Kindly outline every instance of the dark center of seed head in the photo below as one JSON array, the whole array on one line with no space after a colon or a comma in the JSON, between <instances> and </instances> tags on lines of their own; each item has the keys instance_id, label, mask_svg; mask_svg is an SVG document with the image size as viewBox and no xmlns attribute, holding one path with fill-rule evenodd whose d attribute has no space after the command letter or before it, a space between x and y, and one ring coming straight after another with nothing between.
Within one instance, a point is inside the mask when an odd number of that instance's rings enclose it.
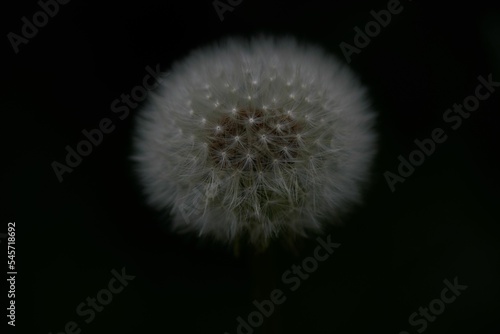
<instances>
[{"instance_id":1,"label":"dark center of seed head","mask_svg":"<svg viewBox=\"0 0 500 334\"><path fill-rule=\"evenodd\" d=\"M297 136L302 128L293 118L282 110L240 109L230 116L223 115L209 136L209 155L214 164L222 169L236 169L244 171L263 171L268 170L276 164L293 164L298 155L299 144Z\"/></svg>"}]
</instances>

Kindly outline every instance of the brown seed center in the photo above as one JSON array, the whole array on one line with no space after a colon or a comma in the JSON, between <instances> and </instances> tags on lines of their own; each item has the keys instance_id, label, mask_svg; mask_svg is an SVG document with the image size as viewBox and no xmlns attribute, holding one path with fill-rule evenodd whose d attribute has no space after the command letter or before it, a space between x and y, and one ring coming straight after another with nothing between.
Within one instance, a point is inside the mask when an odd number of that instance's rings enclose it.
<instances>
[{"instance_id":1,"label":"brown seed center","mask_svg":"<svg viewBox=\"0 0 500 334\"><path fill-rule=\"evenodd\" d=\"M291 116L281 110L240 109L232 115L224 115L218 123L209 138L209 155L213 162L221 169L237 169L247 171L263 171L269 169L275 164L289 164L294 162L298 154L301 127Z\"/></svg>"}]
</instances>

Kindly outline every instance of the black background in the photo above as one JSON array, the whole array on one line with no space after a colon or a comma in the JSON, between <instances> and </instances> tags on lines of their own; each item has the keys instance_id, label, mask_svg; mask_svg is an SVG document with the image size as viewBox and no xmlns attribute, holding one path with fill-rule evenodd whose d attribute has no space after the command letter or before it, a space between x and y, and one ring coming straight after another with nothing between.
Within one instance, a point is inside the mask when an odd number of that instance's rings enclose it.
<instances>
[{"instance_id":1,"label":"black background","mask_svg":"<svg viewBox=\"0 0 500 334\"><path fill-rule=\"evenodd\" d=\"M16 221L17 277L17 333L60 333L68 321L77 321L83 333L236 333L236 317L252 312L252 275L246 255L235 259L223 245L205 244L168 232L160 215L146 206L130 165L131 135L137 108L123 121L109 109L111 102L142 82L147 65L165 70L192 50L227 36L250 36L257 33L288 35L319 45L345 62L339 44L343 41L353 45L354 26L362 27L372 19L369 11L387 8L387 1L337 2L244 1L220 20L210 1L186 2L106 2L75 0L60 7L59 13L15 54L6 36L10 32L20 33L23 15L29 17L41 9L34 0L2 5L3 56L1 109L3 206L0 232L5 234L8 221ZM441 295L445 279L469 286L424 332L428 333L500 333L500 257L498 199L499 92L493 93L455 132L442 118L444 111L473 93L480 75L500 81L500 10L479 1L442 4L402 1L403 10L358 54L354 54L349 66L368 87L379 118L380 149L375 163L373 182L366 194L365 203L345 219L347 224L324 232L343 245L292 293L282 284L288 300L279 307L284 333L416 333L417 327L409 326L408 316ZM95 128L106 116L116 124L116 129L60 183L51 168L52 161L64 162L66 144L74 147L83 138L81 130ZM386 170L396 172L400 154L406 157L415 149L414 139L428 138L436 126L445 129L448 139L392 193L382 175ZM75 313L76 306L108 285L112 269L122 270L136 277L89 325ZM278 251L276 271L278 275L311 254L316 244L313 238L297 257Z\"/></svg>"}]
</instances>

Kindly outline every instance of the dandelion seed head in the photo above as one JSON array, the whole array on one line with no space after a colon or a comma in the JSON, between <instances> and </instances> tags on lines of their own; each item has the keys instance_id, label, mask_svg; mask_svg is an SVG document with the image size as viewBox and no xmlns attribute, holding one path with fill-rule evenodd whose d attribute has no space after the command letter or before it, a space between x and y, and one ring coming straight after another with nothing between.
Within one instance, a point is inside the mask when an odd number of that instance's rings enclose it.
<instances>
[{"instance_id":1,"label":"dandelion seed head","mask_svg":"<svg viewBox=\"0 0 500 334\"><path fill-rule=\"evenodd\" d=\"M230 242L243 237L255 245L265 247L273 238L303 236L310 232L319 232L326 217L335 217L360 200L362 187L366 183L375 151L374 114L368 102L365 91L355 76L336 59L313 46L302 45L291 39L258 38L249 41L230 39L223 43L197 50L175 65L154 95L156 103L149 103L140 112L136 129L134 158L137 172L150 204L161 210L171 210L174 228L196 232L200 235Z\"/></svg>"}]
</instances>

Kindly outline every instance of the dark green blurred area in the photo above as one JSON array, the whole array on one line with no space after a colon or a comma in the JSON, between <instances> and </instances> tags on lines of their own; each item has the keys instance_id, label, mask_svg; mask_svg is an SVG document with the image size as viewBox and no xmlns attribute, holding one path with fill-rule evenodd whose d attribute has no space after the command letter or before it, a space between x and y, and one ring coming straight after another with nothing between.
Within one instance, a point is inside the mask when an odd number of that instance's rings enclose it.
<instances>
[{"instance_id":1,"label":"dark green blurred area","mask_svg":"<svg viewBox=\"0 0 500 334\"><path fill-rule=\"evenodd\" d=\"M110 109L111 102L143 81L146 66L160 65L163 71L194 49L228 36L249 36L260 33L296 36L302 41L316 44L345 61L339 46L342 41L353 45L356 25L362 29L372 18L369 11L387 9L387 1L332 2L244 1L220 21L210 1L163 3L153 1L100 3L80 0L69 3L15 55L6 37L2 77L5 81L1 99L3 144L2 185L4 195L0 234L6 232L7 221L17 221L17 329L19 333L60 333L68 321L77 321L83 333L236 333L236 318L252 313L252 277L246 252L238 260L223 246L204 243L167 232L163 217L146 206L129 161L135 111L122 121ZM343 245L292 293L282 284L288 300L279 307L284 333L418 333L408 322L408 316L440 296L444 279L457 280L469 287L433 322L429 322L425 333L500 333L500 217L498 209L500 181L498 172L500 91L493 93L455 132L442 120L445 111L474 93L480 75L500 82L500 8L481 1L444 4L402 1L403 10L347 64L367 86L374 105L378 112L379 150L372 183L366 194L365 202L344 219L346 224L324 232ZM116 129L59 184L50 163L64 160L66 144L74 147L83 137L80 131L97 127L105 116L116 122ZM413 140L429 138L433 128L443 128L449 138L392 193L384 178L384 171L397 172L399 154L406 157L416 148ZM107 286L113 269L123 268L136 277L89 325L75 312L77 305ZM2 21L3 34L20 31L22 16L29 16L40 9L35 1L24 1L4 10ZM314 238L307 242L299 256L277 252L277 280L294 263L300 263L317 247Z\"/></svg>"}]
</instances>

